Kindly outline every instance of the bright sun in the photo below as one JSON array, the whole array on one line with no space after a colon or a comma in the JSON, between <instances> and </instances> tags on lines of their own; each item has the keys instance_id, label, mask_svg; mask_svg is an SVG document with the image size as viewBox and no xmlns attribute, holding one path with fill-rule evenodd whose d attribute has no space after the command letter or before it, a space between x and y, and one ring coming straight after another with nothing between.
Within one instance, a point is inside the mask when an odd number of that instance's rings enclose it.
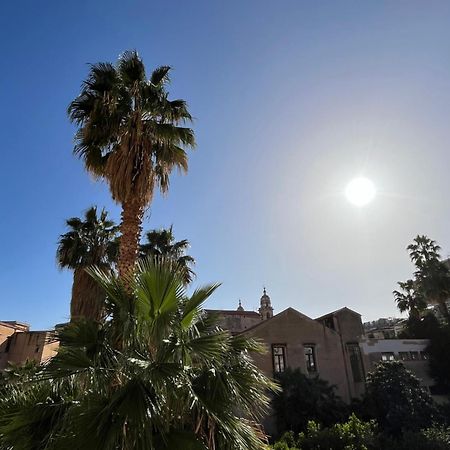
<instances>
[{"instance_id":1,"label":"bright sun","mask_svg":"<svg viewBox=\"0 0 450 450\"><path fill-rule=\"evenodd\" d=\"M371 180L364 177L358 177L349 182L346 188L345 193L347 200L354 205L360 207L365 205L371 202L374 198L376 194L376 190L374 185Z\"/></svg>"}]
</instances>

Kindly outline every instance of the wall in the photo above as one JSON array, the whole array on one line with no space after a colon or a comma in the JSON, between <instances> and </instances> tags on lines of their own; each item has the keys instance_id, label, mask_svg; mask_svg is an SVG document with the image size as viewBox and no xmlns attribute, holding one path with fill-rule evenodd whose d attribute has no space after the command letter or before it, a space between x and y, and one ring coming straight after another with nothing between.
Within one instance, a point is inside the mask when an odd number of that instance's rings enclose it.
<instances>
[{"instance_id":1,"label":"wall","mask_svg":"<svg viewBox=\"0 0 450 450\"><path fill-rule=\"evenodd\" d=\"M52 332L46 331L29 331L27 332L16 332L9 337L10 341L9 348L8 350L4 344L0 349L0 370L1 370L7 367L8 363L21 364L28 360L33 360L39 363L47 361L50 358L56 353L59 343L54 338Z\"/></svg>"},{"instance_id":2,"label":"wall","mask_svg":"<svg viewBox=\"0 0 450 450\"><path fill-rule=\"evenodd\" d=\"M218 322L221 327L228 330L232 333L238 333L248 329L258 324L262 321L261 316L257 312L251 311L238 311L230 310L232 311L222 310L207 310L207 314L214 314L218 316Z\"/></svg>"},{"instance_id":3,"label":"wall","mask_svg":"<svg viewBox=\"0 0 450 450\"><path fill-rule=\"evenodd\" d=\"M263 341L268 351L262 355L257 354L253 356L256 365L268 376L272 377L274 369L273 365L272 348L274 344L284 345L286 349L286 365L294 369L299 368L306 375L307 373L304 349L304 344L314 344L317 367L317 375L337 387L337 393L347 402L351 401L348 383L345 373L344 359L339 334L293 309L290 308L249 330L245 334Z\"/></svg>"},{"instance_id":4,"label":"wall","mask_svg":"<svg viewBox=\"0 0 450 450\"><path fill-rule=\"evenodd\" d=\"M421 381L421 384L428 390L434 385L434 381L430 376L428 372L429 368L428 360L423 357L429 342L427 339L372 339L364 338L360 340L360 347L362 351L366 366L368 371L372 370L382 359L383 353L393 353L395 360L401 360L407 369L414 373ZM419 352L419 360L402 360L399 352ZM434 398L439 401L439 398Z\"/></svg>"}]
</instances>

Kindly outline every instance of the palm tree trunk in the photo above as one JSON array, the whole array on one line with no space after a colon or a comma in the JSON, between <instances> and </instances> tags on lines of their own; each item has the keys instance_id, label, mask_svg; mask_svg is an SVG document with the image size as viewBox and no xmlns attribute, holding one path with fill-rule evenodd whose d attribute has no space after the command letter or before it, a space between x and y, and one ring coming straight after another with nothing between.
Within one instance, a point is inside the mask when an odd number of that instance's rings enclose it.
<instances>
[{"instance_id":1,"label":"palm tree trunk","mask_svg":"<svg viewBox=\"0 0 450 450\"><path fill-rule=\"evenodd\" d=\"M131 272L134 270L138 256L139 245L142 228L141 226L143 213L143 207L137 198L126 200L122 205L122 220L120 228L121 232L119 247L119 254L118 265L119 277L123 279Z\"/></svg>"},{"instance_id":2,"label":"palm tree trunk","mask_svg":"<svg viewBox=\"0 0 450 450\"><path fill-rule=\"evenodd\" d=\"M86 318L99 321L101 319L103 308L103 303L105 298L105 294L101 286L86 272L84 268L80 267L80 268L75 269L72 290L72 296L70 308L71 321L72 321L78 318Z\"/></svg>"}]
</instances>

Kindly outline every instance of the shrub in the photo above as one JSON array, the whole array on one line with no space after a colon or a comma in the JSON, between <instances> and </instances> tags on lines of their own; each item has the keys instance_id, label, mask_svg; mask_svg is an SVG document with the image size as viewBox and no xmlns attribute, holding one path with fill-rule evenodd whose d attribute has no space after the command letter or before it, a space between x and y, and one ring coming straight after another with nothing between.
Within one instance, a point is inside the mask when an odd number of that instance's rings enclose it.
<instances>
[{"instance_id":1,"label":"shrub","mask_svg":"<svg viewBox=\"0 0 450 450\"><path fill-rule=\"evenodd\" d=\"M328 384L328 382L317 377L310 378L301 373L299 369L294 370L288 369L284 373L277 375L277 380L281 384L282 391L275 396L272 404L276 420L277 430L291 430L295 433L305 430L309 421L312 420L324 426L329 426L346 418L348 413L348 409L341 399L336 395L334 386Z\"/></svg>"},{"instance_id":2,"label":"shrub","mask_svg":"<svg viewBox=\"0 0 450 450\"><path fill-rule=\"evenodd\" d=\"M430 395L420 385L419 379L408 370L398 361L380 363L373 372L368 374L367 389L365 401L369 414L376 419L382 430L396 436L406 430L417 431L430 425L437 412Z\"/></svg>"}]
</instances>

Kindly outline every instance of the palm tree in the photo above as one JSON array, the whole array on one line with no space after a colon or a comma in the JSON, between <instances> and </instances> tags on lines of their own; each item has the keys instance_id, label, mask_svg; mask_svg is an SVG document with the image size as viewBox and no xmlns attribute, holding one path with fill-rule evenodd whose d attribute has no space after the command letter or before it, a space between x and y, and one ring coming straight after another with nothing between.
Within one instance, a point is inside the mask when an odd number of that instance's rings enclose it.
<instances>
[{"instance_id":1,"label":"palm tree","mask_svg":"<svg viewBox=\"0 0 450 450\"><path fill-rule=\"evenodd\" d=\"M102 289L85 270L89 266L95 265L104 269L110 268L115 260L117 252L117 243L116 239L118 228L113 221L109 220L107 212L103 209L98 217L96 207L91 207L85 212L83 220L77 217L70 218L66 222L69 231L61 235L58 242L57 255L57 261L60 268L67 268L74 271L70 311L71 319L86 317L96 320L100 318L103 300L105 296Z\"/></svg>"},{"instance_id":2,"label":"palm tree","mask_svg":"<svg viewBox=\"0 0 450 450\"><path fill-rule=\"evenodd\" d=\"M212 318L205 316L201 307L218 286L212 285L197 289L188 298L180 271L174 262L157 258L138 262L137 269L127 281L132 286L133 302L122 279L96 269L90 272L106 291L106 317L99 322L88 320L72 322L60 332L61 346L57 355L30 380L8 385L0 399L0 448L93 449L136 449L140 450L187 449L256 450L264 448L265 438L257 422L268 405L267 391L276 388L254 365L249 356L249 351L260 351L259 345L245 337L233 336L217 327Z\"/></svg>"},{"instance_id":3,"label":"palm tree","mask_svg":"<svg viewBox=\"0 0 450 450\"><path fill-rule=\"evenodd\" d=\"M414 240L407 248L409 252L411 261L415 264L416 268L415 273L414 272L416 288L425 299L428 304L436 304L444 318L450 323L450 315L446 303L450 298L450 270L447 263L441 260L440 252L440 248L435 241L424 235L418 235Z\"/></svg>"},{"instance_id":4,"label":"palm tree","mask_svg":"<svg viewBox=\"0 0 450 450\"><path fill-rule=\"evenodd\" d=\"M394 290L393 292L398 308L400 312L409 312L409 316L414 319L420 319L421 313L426 309L427 305L425 299L421 293L417 288L417 284L412 280L408 280L405 282L398 282L401 291Z\"/></svg>"},{"instance_id":5,"label":"palm tree","mask_svg":"<svg viewBox=\"0 0 450 450\"><path fill-rule=\"evenodd\" d=\"M119 275L123 278L134 269L138 256L142 219L145 208L150 204L156 187L163 193L168 192L170 175L174 167L186 173L188 166L186 148L195 147L194 131L181 125L192 120L184 100L168 100L169 66L158 67L147 79L143 62L136 51L127 51L121 55L115 66L109 63L100 63L92 65L87 79L83 83L80 95L69 104L68 112L70 118L78 127L74 152L83 159L86 169L95 176L107 180L113 199L122 205L121 233L118 265Z\"/></svg>"},{"instance_id":6,"label":"palm tree","mask_svg":"<svg viewBox=\"0 0 450 450\"><path fill-rule=\"evenodd\" d=\"M190 245L188 240L175 241L175 238L173 232L173 226L171 226L167 229L152 230L146 233L146 242L140 246L140 258L160 256L172 259L178 264L183 274L184 283L190 284L195 276L195 274L191 267L196 264L193 257L185 254Z\"/></svg>"}]
</instances>

